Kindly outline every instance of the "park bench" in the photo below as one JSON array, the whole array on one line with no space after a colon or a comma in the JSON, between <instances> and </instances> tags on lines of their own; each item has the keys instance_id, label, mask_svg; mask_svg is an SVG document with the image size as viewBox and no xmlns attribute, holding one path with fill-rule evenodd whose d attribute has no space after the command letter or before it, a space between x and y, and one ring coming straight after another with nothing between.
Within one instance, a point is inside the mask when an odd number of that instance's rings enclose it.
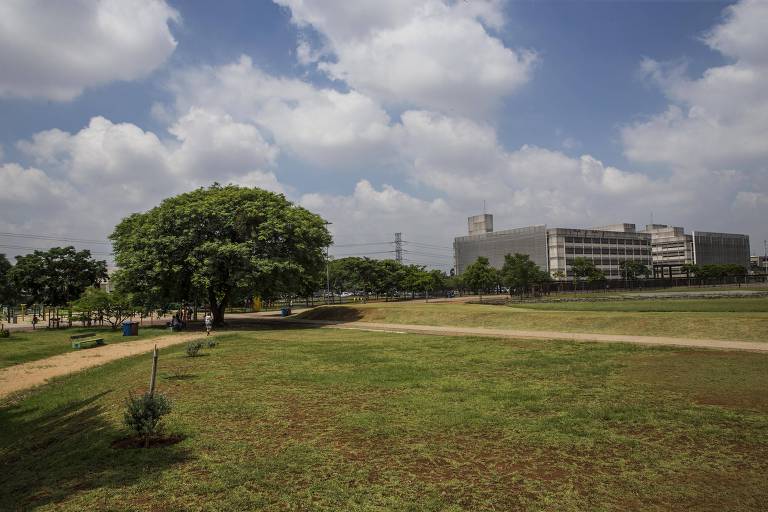
<instances>
[{"instance_id":1,"label":"park bench","mask_svg":"<svg viewBox=\"0 0 768 512\"><path fill-rule=\"evenodd\" d=\"M97 338L97 333L84 333L82 334L74 335L70 337L73 349L79 349L88 348L96 346L104 345L104 338Z\"/></svg>"}]
</instances>

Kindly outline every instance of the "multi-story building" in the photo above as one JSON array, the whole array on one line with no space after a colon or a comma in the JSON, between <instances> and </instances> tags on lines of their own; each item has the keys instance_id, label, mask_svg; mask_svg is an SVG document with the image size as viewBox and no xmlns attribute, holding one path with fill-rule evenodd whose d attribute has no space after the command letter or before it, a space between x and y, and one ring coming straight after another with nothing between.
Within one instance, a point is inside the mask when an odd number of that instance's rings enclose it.
<instances>
[{"instance_id":1,"label":"multi-story building","mask_svg":"<svg viewBox=\"0 0 768 512\"><path fill-rule=\"evenodd\" d=\"M683 228L652 223L639 232L634 224L624 223L586 229L564 228L547 228L546 224L493 232L493 216L488 214L468 218L469 235L454 239L454 256L456 273L460 274L480 256L487 257L493 267L502 268L505 254L525 253L541 268L556 276L560 275L572 280L572 263L578 257L589 260L609 278L623 278L621 265L622 261L635 261L653 270L653 277L666 277L685 276L685 264L739 264L749 269L749 236L737 234L701 232L685 233Z\"/></svg>"},{"instance_id":2,"label":"multi-story building","mask_svg":"<svg viewBox=\"0 0 768 512\"><path fill-rule=\"evenodd\" d=\"M692 231L692 237L693 241L694 263L698 265L721 264L736 264L748 269L750 262L750 247L749 236L744 234Z\"/></svg>"},{"instance_id":3,"label":"multi-story building","mask_svg":"<svg viewBox=\"0 0 768 512\"><path fill-rule=\"evenodd\" d=\"M457 274L463 273L468 265L473 263L481 256L488 258L491 265L496 268L501 268L504 263L504 257L508 254L520 253L529 255L531 259L541 268L546 269L548 264L547 243L547 234L546 225L535 226L492 232L480 232L472 230L472 218L470 218L470 234L467 236L454 238L454 251L455 269Z\"/></svg>"},{"instance_id":4,"label":"multi-story building","mask_svg":"<svg viewBox=\"0 0 768 512\"><path fill-rule=\"evenodd\" d=\"M643 232L651 234L653 269L653 277L676 276L687 275L684 265L694 264L693 237L689 234L684 234L684 227L676 227L659 224L648 224Z\"/></svg>"},{"instance_id":5,"label":"multi-story building","mask_svg":"<svg viewBox=\"0 0 768 512\"><path fill-rule=\"evenodd\" d=\"M695 231L690 234L684 233L684 227L674 227L661 224L651 224L646 226L644 232L651 233L652 241L653 268L655 277L679 277L688 275L684 265L693 264L699 265L720 264L737 264L749 269L749 260L750 248L748 235L728 233L719 233Z\"/></svg>"},{"instance_id":6,"label":"multi-story building","mask_svg":"<svg viewBox=\"0 0 768 512\"><path fill-rule=\"evenodd\" d=\"M588 229L554 228L547 229L549 262L548 269L551 275L561 275L567 278L573 278L572 267L575 258L583 258L591 262L609 278L623 278L621 261L634 261L642 264L649 268L651 264L651 238L649 234L636 232L634 223Z\"/></svg>"},{"instance_id":7,"label":"multi-story building","mask_svg":"<svg viewBox=\"0 0 768 512\"><path fill-rule=\"evenodd\" d=\"M476 217L471 217L469 221L470 235L456 238L454 242L454 256L456 273L460 274L481 255L488 258L491 265L498 269L503 266L505 255L517 253L526 254L541 268L555 275L562 275L569 279L573 276L571 267L575 258L582 257L592 262L610 278L621 278L620 263L625 260L637 261L649 267L651 262L650 251L650 235L636 232L634 224L623 224L594 229L548 228L544 225L540 225L493 232L473 229L477 224ZM492 225L492 217L486 213L484 223Z\"/></svg>"}]
</instances>

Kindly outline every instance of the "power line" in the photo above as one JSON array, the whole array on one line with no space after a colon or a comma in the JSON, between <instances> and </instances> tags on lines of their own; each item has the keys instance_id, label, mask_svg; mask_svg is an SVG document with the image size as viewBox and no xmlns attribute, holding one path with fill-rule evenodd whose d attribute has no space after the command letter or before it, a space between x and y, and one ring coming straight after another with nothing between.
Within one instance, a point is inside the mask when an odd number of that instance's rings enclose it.
<instances>
[{"instance_id":1,"label":"power line","mask_svg":"<svg viewBox=\"0 0 768 512\"><path fill-rule=\"evenodd\" d=\"M442 249L454 249L451 247L447 246L443 246L418 242L408 241L403 241L403 243L427 248Z\"/></svg>"},{"instance_id":2,"label":"power line","mask_svg":"<svg viewBox=\"0 0 768 512\"><path fill-rule=\"evenodd\" d=\"M361 257L369 255L380 254L391 254L395 252L395 250L385 251L363 252L355 253L335 254L331 255L335 257L340 257L359 256Z\"/></svg>"},{"instance_id":3,"label":"power line","mask_svg":"<svg viewBox=\"0 0 768 512\"><path fill-rule=\"evenodd\" d=\"M6 244L0 244L0 248L12 249L25 250L38 250L43 251L48 250L51 248L39 247L35 247L25 246ZM113 253L109 252L91 251L89 250L90 253L96 255L113 255Z\"/></svg>"},{"instance_id":4,"label":"power line","mask_svg":"<svg viewBox=\"0 0 768 512\"><path fill-rule=\"evenodd\" d=\"M48 235L40 235L24 234L8 232L0 232L0 236L40 240L59 241L79 243L110 244L112 243L110 242L102 240L84 239L71 237Z\"/></svg>"},{"instance_id":5,"label":"power line","mask_svg":"<svg viewBox=\"0 0 768 512\"><path fill-rule=\"evenodd\" d=\"M333 244L332 247L356 247L360 246L381 245L388 245L393 243L391 242L371 242L369 243L362 243L340 244Z\"/></svg>"}]
</instances>

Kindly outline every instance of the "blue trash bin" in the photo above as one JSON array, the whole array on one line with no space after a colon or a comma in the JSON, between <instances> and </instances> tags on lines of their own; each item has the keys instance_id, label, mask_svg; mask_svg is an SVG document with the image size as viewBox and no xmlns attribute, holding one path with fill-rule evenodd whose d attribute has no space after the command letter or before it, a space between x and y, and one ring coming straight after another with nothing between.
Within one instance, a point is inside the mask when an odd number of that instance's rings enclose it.
<instances>
[{"instance_id":1,"label":"blue trash bin","mask_svg":"<svg viewBox=\"0 0 768 512\"><path fill-rule=\"evenodd\" d=\"M122 330L123 336L138 336L138 329L139 325L138 322L125 321L122 325Z\"/></svg>"},{"instance_id":2,"label":"blue trash bin","mask_svg":"<svg viewBox=\"0 0 768 512\"><path fill-rule=\"evenodd\" d=\"M285 317L291 314L291 308L289 307L284 307L280 309L281 313L281 317Z\"/></svg>"}]
</instances>

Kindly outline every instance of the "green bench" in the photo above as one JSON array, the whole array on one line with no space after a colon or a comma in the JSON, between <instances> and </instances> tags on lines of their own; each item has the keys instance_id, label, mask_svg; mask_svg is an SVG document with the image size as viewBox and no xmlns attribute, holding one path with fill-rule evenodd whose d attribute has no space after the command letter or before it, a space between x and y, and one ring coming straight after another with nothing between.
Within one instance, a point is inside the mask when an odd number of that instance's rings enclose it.
<instances>
[{"instance_id":1,"label":"green bench","mask_svg":"<svg viewBox=\"0 0 768 512\"><path fill-rule=\"evenodd\" d=\"M104 339L95 337L98 333L84 333L82 334L70 336L71 343L73 349L79 349L88 348L96 346L104 345Z\"/></svg>"}]
</instances>

